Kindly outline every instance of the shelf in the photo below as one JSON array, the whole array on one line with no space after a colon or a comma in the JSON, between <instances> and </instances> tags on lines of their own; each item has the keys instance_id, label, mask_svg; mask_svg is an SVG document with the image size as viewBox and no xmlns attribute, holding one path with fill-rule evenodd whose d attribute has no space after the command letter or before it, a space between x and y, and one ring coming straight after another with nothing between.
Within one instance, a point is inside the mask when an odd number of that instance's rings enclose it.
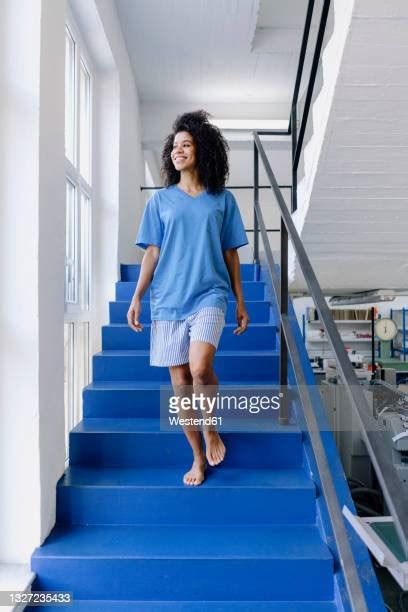
<instances>
[{"instance_id":1,"label":"shelf","mask_svg":"<svg viewBox=\"0 0 408 612\"><path fill-rule=\"evenodd\" d=\"M365 359L370 356L372 344L372 330L371 309L358 308L354 309L330 309L330 317L340 335L341 342L348 352L353 352L359 354ZM320 318L314 319L319 314L315 308L307 308L303 317L303 335L306 348L310 356L333 354L332 347L322 321ZM374 322L378 319L375 317ZM356 318L360 316L364 318Z\"/></svg>"},{"instance_id":2,"label":"shelf","mask_svg":"<svg viewBox=\"0 0 408 612\"><path fill-rule=\"evenodd\" d=\"M371 324L371 320L333 320L334 323L339 324L359 324L357 325L364 324ZM322 321L318 320L314 320L312 321L305 321L309 324L319 324L323 327Z\"/></svg>"},{"instance_id":3,"label":"shelf","mask_svg":"<svg viewBox=\"0 0 408 612\"><path fill-rule=\"evenodd\" d=\"M398 332L396 336L393 341L393 345L392 354L397 354L404 360L400 363L406 363L408 352L408 316L407 318L408 309L404 307L404 308L391 311L391 317L394 321L397 326Z\"/></svg>"},{"instance_id":4,"label":"shelf","mask_svg":"<svg viewBox=\"0 0 408 612\"><path fill-rule=\"evenodd\" d=\"M365 342L370 342L371 344L371 338L349 338L351 339L341 337L342 342L346 343ZM312 343L319 343L328 342L328 338L307 338L306 336L306 341Z\"/></svg>"}]
</instances>

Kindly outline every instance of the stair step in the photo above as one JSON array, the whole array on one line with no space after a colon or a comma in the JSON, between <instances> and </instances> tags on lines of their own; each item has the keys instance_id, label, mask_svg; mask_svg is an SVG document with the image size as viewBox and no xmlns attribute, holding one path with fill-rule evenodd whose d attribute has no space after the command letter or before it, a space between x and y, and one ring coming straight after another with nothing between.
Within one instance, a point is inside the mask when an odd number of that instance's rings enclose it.
<instances>
[{"instance_id":1,"label":"stair step","mask_svg":"<svg viewBox=\"0 0 408 612\"><path fill-rule=\"evenodd\" d=\"M276 350L276 341L277 327L267 323L252 323L252 320L245 333L239 335L233 334L233 330L237 328L237 323L230 323L226 324L222 332L218 348L218 350ZM129 327L127 323L117 323L102 326L102 350L139 349L148 350L150 347L151 323L144 323L142 333L137 333Z\"/></svg>"},{"instance_id":2,"label":"stair step","mask_svg":"<svg viewBox=\"0 0 408 612\"><path fill-rule=\"evenodd\" d=\"M93 355L93 381L110 380L128 380L141 379L170 381L170 376L168 368L150 366L150 354L148 350L104 350ZM254 351L244 350L217 350L214 359L214 367L220 383L225 379L244 381L250 381L255 372L258 379L273 383L278 380L279 355L278 351L272 350L258 350Z\"/></svg>"},{"instance_id":3,"label":"stair step","mask_svg":"<svg viewBox=\"0 0 408 612\"><path fill-rule=\"evenodd\" d=\"M191 450L184 433L180 430L169 432L160 430L160 423L158 419L139 418L135 419L116 419L92 418L83 420L69 433L70 455L70 465L125 467L174 467L179 466L183 469L191 463ZM302 463L302 433L296 425L281 425L273 423L269 432L228 433L222 431L222 437L227 448L226 456L223 461L223 467L244 467L248 468L267 467L300 467Z\"/></svg>"},{"instance_id":4,"label":"stair step","mask_svg":"<svg viewBox=\"0 0 408 612\"><path fill-rule=\"evenodd\" d=\"M318 527L311 525L204 525L198 522L193 525L166 525L110 526L56 525L42 546L35 549L32 558L32 571L39 573L32 590L71 590L77 598L118 598L125 593L129 599L168 599L207 600L210 593L215 600L233 599L333 600L333 558L328 548L321 539ZM201 580L186 580L193 575L199 575Z\"/></svg>"},{"instance_id":5,"label":"stair step","mask_svg":"<svg viewBox=\"0 0 408 612\"><path fill-rule=\"evenodd\" d=\"M246 301L245 304L251 323L275 323L271 318L271 313L270 302L266 301ZM111 301L109 304L109 322L127 324L127 313L130 305L130 301ZM226 323L236 322L236 301L228 301L226 315ZM142 304L142 309L140 315L140 323L149 323L151 319L150 303L148 302Z\"/></svg>"},{"instance_id":6,"label":"stair step","mask_svg":"<svg viewBox=\"0 0 408 612\"><path fill-rule=\"evenodd\" d=\"M139 275L141 264L120 264L120 281L137 281ZM251 281L255 280L255 265L246 263L240 263L240 276L242 281Z\"/></svg>"},{"instance_id":7,"label":"stair step","mask_svg":"<svg viewBox=\"0 0 408 612\"><path fill-rule=\"evenodd\" d=\"M244 298L248 300L264 300L265 286L264 282L258 281L242 281L242 289ZM118 281L115 285L115 300L131 300L135 291L136 283L135 281ZM143 296L142 301L150 301L150 286ZM229 299L234 300L235 298L234 294L231 289L229 293Z\"/></svg>"},{"instance_id":8,"label":"stair step","mask_svg":"<svg viewBox=\"0 0 408 612\"><path fill-rule=\"evenodd\" d=\"M69 607L69 611L84 612L114 612L125 610L131 612L165 612L169 611L184 612L226 612L235 610L249 612L253 610L260 612L335 612L339 609L333 601L304 601L300 602L282 601L262 601L258 600L246 601L148 601L108 600L76 600ZM61 612L61 606L29 606L25 609L34 608L42 612Z\"/></svg>"},{"instance_id":9,"label":"stair step","mask_svg":"<svg viewBox=\"0 0 408 612\"><path fill-rule=\"evenodd\" d=\"M172 388L169 381L166 385L163 381L129 380L131 381L95 381L83 388L83 418L137 418L141 417L160 418L160 400L164 400L164 393L172 394ZM273 396L277 390L276 386L267 384L263 381L251 381L250 383L237 381L226 380L219 384L219 393L229 393L237 395L246 394L262 395Z\"/></svg>"},{"instance_id":10,"label":"stair step","mask_svg":"<svg viewBox=\"0 0 408 612\"><path fill-rule=\"evenodd\" d=\"M110 468L69 466L57 485L57 521L75 524L127 524L168 523L171 516L171 523L195 523L199 515L201 523L215 523L214 508L216 508L216 522L226 524L248 523L248 515L252 523L315 523L315 485L302 469L275 469L221 468L208 466L204 483L198 489L184 485L181 479L186 469L164 468Z\"/></svg>"}]
</instances>

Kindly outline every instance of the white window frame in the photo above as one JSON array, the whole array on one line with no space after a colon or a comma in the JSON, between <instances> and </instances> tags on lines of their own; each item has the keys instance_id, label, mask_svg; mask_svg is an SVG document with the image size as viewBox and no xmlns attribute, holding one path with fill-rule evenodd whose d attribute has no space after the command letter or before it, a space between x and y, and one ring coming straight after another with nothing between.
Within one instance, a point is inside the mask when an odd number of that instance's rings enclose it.
<instances>
[{"instance_id":1,"label":"white window frame","mask_svg":"<svg viewBox=\"0 0 408 612\"><path fill-rule=\"evenodd\" d=\"M92 268L91 264L92 250L92 208L95 203L95 190L93 181L95 157L94 150L94 133L95 79L96 71L71 11L67 8L66 25L75 43L75 105L74 164L65 154L65 179L71 183L75 190L74 214L77 218L74 238L76 263L75 267L76 277L75 282L76 302L65 302L64 324L68 335L67 360L65 370L66 382L65 430L66 450L66 466L68 462L68 451L69 431L82 419L82 388L89 383L92 366L90 353L91 341L91 332L90 317L92 301ZM90 77L89 136L90 157L89 164L89 181L81 174L80 157L80 64L81 60Z\"/></svg>"},{"instance_id":2,"label":"white window frame","mask_svg":"<svg viewBox=\"0 0 408 612\"><path fill-rule=\"evenodd\" d=\"M65 459L66 465L69 461L69 433L82 418L82 391L84 386L89 383L90 377L90 362L89 358L90 346L90 326L88 321L65 321L64 326L64 358L65 362L64 373L64 393L65 415ZM81 336L84 343L80 343Z\"/></svg>"},{"instance_id":3,"label":"white window frame","mask_svg":"<svg viewBox=\"0 0 408 612\"><path fill-rule=\"evenodd\" d=\"M78 217L78 235L80 239L76 247L76 257L77 261L76 272L76 284L78 291L76 303L66 302L65 308L66 320L89 320L89 312L91 300L92 274L90 263L92 248L92 234L91 230L92 220L92 207L94 202L93 167L95 158L93 148L94 140L93 136L94 128L94 87L95 69L82 37L75 23L72 13L68 9L67 14L66 25L70 32L75 43L75 80L76 84L75 93L75 118L76 132L74 136L74 164L65 155L65 175L75 188L76 205L76 213ZM80 102L79 80L81 60L90 76L90 102L89 114L90 132L89 136L90 152L90 161L89 165L90 179L89 183L80 171L80 120L79 116ZM82 204L81 193L85 196L90 204L88 211L88 219L85 218ZM87 261L84 261L83 252L84 246L87 246L88 251ZM85 233L87 237L87 245L84 241ZM87 227L83 227L84 222Z\"/></svg>"}]
</instances>

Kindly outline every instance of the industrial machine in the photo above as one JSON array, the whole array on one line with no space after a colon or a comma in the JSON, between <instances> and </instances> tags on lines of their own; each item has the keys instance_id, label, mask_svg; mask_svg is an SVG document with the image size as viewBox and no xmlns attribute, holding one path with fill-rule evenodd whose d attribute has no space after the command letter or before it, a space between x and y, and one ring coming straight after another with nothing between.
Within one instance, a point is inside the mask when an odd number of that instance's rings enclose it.
<instances>
[{"instance_id":1,"label":"industrial machine","mask_svg":"<svg viewBox=\"0 0 408 612\"><path fill-rule=\"evenodd\" d=\"M376 486L376 478L357 423L344 388L339 379L322 382L319 388L323 398L327 414L342 460L343 465L359 516L355 516L347 508L343 508L343 513L381 565L387 568L404 590L408 590L408 561L405 557L394 527L393 520L382 498L380 490ZM367 384L363 385L368 404L385 435L384 440L390 454L402 488L408 490L408 393L378 378ZM373 499L381 502L382 508L370 503Z\"/></svg>"}]
</instances>

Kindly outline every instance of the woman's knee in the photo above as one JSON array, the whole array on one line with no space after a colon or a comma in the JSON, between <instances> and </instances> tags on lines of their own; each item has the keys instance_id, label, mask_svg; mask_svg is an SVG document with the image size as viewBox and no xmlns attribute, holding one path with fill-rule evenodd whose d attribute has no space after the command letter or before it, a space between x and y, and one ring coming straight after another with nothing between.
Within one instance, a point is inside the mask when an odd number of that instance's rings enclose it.
<instances>
[{"instance_id":1,"label":"woman's knee","mask_svg":"<svg viewBox=\"0 0 408 612\"><path fill-rule=\"evenodd\" d=\"M212 382L214 376L213 367L212 363L209 363L205 361L198 361L200 362L191 363L190 366L191 373L194 383L199 384L208 384Z\"/></svg>"}]
</instances>

